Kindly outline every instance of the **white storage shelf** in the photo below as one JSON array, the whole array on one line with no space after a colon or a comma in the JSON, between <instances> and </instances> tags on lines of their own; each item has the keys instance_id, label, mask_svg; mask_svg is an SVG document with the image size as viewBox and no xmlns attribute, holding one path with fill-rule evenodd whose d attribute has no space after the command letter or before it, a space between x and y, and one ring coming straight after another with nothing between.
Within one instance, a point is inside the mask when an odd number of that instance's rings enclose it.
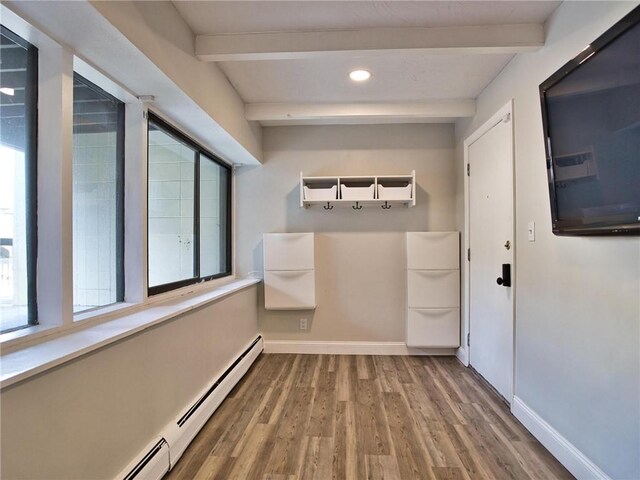
<instances>
[{"instance_id":1,"label":"white storage shelf","mask_svg":"<svg viewBox=\"0 0 640 480\"><path fill-rule=\"evenodd\" d=\"M453 348L460 346L460 307L459 244L459 232L408 232L407 237L407 283L408 291L407 336L407 345L412 347Z\"/></svg>"},{"instance_id":2,"label":"white storage shelf","mask_svg":"<svg viewBox=\"0 0 640 480\"><path fill-rule=\"evenodd\" d=\"M315 278L314 233L272 233L263 235L265 304L265 310L304 310L315 309Z\"/></svg>"},{"instance_id":3,"label":"white storage shelf","mask_svg":"<svg viewBox=\"0 0 640 480\"><path fill-rule=\"evenodd\" d=\"M408 308L459 308L459 298L460 294L459 283L459 270L408 270Z\"/></svg>"},{"instance_id":4,"label":"white storage shelf","mask_svg":"<svg viewBox=\"0 0 640 480\"><path fill-rule=\"evenodd\" d=\"M351 207L358 210L364 207L380 207L386 210L395 207L412 207L416 205L416 193L415 170L408 175L360 176L305 176L300 171L300 208L308 208L314 206L320 206L327 210L332 210L334 206L341 207Z\"/></svg>"},{"instance_id":5,"label":"white storage shelf","mask_svg":"<svg viewBox=\"0 0 640 480\"><path fill-rule=\"evenodd\" d=\"M455 270L459 269L459 238L457 232L411 232L407 234L407 266L409 270Z\"/></svg>"},{"instance_id":6,"label":"white storage shelf","mask_svg":"<svg viewBox=\"0 0 640 480\"><path fill-rule=\"evenodd\" d=\"M459 328L455 328L459 323L459 309L451 308L430 308L426 309L409 309L408 315L407 330L408 345L411 346L435 348L449 348L459 346Z\"/></svg>"},{"instance_id":7,"label":"white storage shelf","mask_svg":"<svg viewBox=\"0 0 640 480\"><path fill-rule=\"evenodd\" d=\"M314 251L314 235L311 233L272 233L263 235L264 265L264 270L269 271L289 271L312 270L315 268Z\"/></svg>"},{"instance_id":8,"label":"white storage shelf","mask_svg":"<svg viewBox=\"0 0 640 480\"><path fill-rule=\"evenodd\" d=\"M314 270L305 271L301 270L298 271L264 271L265 305L265 310L308 310L316 308L315 299L315 274Z\"/></svg>"}]
</instances>

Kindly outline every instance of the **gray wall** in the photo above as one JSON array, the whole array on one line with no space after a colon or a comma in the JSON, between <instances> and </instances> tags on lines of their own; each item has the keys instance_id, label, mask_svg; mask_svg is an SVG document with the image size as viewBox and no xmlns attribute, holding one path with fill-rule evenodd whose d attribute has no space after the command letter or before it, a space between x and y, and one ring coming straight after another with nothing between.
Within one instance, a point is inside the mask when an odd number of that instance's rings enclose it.
<instances>
[{"instance_id":1,"label":"gray wall","mask_svg":"<svg viewBox=\"0 0 640 480\"><path fill-rule=\"evenodd\" d=\"M377 341L403 341L405 336L406 296L405 231L455 231L455 176L453 126L437 124L410 125L314 126L265 128L264 133L264 164L260 167L242 167L237 174L237 271L241 277L252 271L262 272L262 234L272 232L316 232L316 286L318 307L315 312L260 312L260 327L266 339L276 340ZM415 169L417 178L417 206L412 208L393 208L387 212L379 208L356 210L335 208L328 212L319 207L304 209L299 208L299 172L309 175L353 175L406 174ZM298 322L300 318L309 318L309 330L301 333Z\"/></svg>"},{"instance_id":2,"label":"gray wall","mask_svg":"<svg viewBox=\"0 0 640 480\"><path fill-rule=\"evenodd\" d=\"M1 478L6 479L112 479L205 387L229 365L257 335L257 287L254 286L121 341L2 391L1 398Z\"/></svg>"},{"instance_id":3,"label":"gray wall","mask_svg":"<svg viewBox=\"0 0 640 480\"><path fill-rule=\"evenodd\" d=\"M510 99L514 99L516 166L516 376L515 393L520 398L610 476L615 479L640 478L640 242L637 238L601 238L556 237L551 232L551 227L538 85L634 7L638 2L564 2L547 24L546 46L538 52L517 56L479 97L477 115L471 120L458 122L456 126L458 197L458 226L463 229L462 187L463 175L462 141ZM527 223L532 220L537 223L536 242L527 242Z\"/></svg>"}]
</instances>

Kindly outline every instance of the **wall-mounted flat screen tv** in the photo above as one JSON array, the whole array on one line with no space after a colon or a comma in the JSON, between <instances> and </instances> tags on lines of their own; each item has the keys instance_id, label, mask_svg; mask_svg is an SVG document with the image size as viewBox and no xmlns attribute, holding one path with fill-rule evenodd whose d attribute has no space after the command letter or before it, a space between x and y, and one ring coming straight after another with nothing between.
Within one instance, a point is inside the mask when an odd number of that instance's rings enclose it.
<instances>
[{"instance_id":1,"label":"wall-mounted flat screen tv","mask_svg":"<svg viewBox=\"0 0 640 480\"><path fill-rule=\"evenodd\" d=\"M540 85L553 232L558 235L640 234L640 7L637 7L573 59Z\"/></svg>"}]
</instances>

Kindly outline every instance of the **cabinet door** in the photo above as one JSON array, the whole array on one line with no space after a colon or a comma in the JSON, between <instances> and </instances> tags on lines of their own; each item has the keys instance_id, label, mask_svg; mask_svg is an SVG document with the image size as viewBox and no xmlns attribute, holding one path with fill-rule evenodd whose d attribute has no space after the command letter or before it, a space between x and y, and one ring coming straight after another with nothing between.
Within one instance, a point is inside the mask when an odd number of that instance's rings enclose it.
<instances>
[{"instance_id":1,"label":"cabinet door","mask_svg":"<svg viewBox=\"0 0 640 480\"><path fill-rule=\"evenodd\" d=\"M459 307L460 297L459 270L408 270L408 304L409 308L436 308Z\"/></svg>"},{"instance_id":2,"label":"cabinet door","mask_svg":"<svg viewBox=\"0 0 640 480\"><path fill-rule=\"evenodd\" d=\"M459 236L458 232L407 232L407 265L408 269L421 269L425 270L432 269L459 269Z\"/></svg>"},{"instance_id":3,"label":"cabinet door","mask_svg":"<svg viewBox=\"0 0 640 480\"><path fill-rule=\"evenodd\" d=\"M316 307L315 300L315 271L265 271L264 285L265 289L265 309L270 310L284 310L313 309Z\"/></svg>"},{"instance_id":4,"label":"cabinet door","mask_svg":"<svg viewBox=\"0 0 640 480\"><path fill-rule=\"evenodd\" d=\"M264 263L264 269L276 271L305 270L310 270L314 269L314 233L278 233L276 234L263 234Z\"/></svg>"},{"instance_id":5,"label":"cabinet door","mask_svg":"<svg viewBox=\"0 0 640 480\"><path fill-rule=\"evenodd\" d=\"M407 323L407 345L413 347L450 348L457 348L460 344L460 322L459 309L454 308L450 309L409 309Z\"/></svg>"}]
</instances>

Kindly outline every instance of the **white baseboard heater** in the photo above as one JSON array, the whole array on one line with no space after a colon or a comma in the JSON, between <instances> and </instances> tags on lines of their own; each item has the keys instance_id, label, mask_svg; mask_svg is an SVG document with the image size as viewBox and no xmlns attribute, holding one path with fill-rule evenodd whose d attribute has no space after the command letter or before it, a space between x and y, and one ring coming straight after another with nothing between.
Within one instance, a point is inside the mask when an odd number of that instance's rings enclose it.
<instances>
[{"instance_id":1,"label":"white baseboard heater","mask_svg":"<svg viewBox=\"0 0 640 480\"><path fill-rule=\"evenodd\" d=\"M151 442L136 459L117 476L117 480L159 480L175 466L189 444L233 388L245 374L263 350L263 338L259 335L252 343L211 385L201 392L176 420L167 425L158 438Z\"/></svg>"}]
</instances>

